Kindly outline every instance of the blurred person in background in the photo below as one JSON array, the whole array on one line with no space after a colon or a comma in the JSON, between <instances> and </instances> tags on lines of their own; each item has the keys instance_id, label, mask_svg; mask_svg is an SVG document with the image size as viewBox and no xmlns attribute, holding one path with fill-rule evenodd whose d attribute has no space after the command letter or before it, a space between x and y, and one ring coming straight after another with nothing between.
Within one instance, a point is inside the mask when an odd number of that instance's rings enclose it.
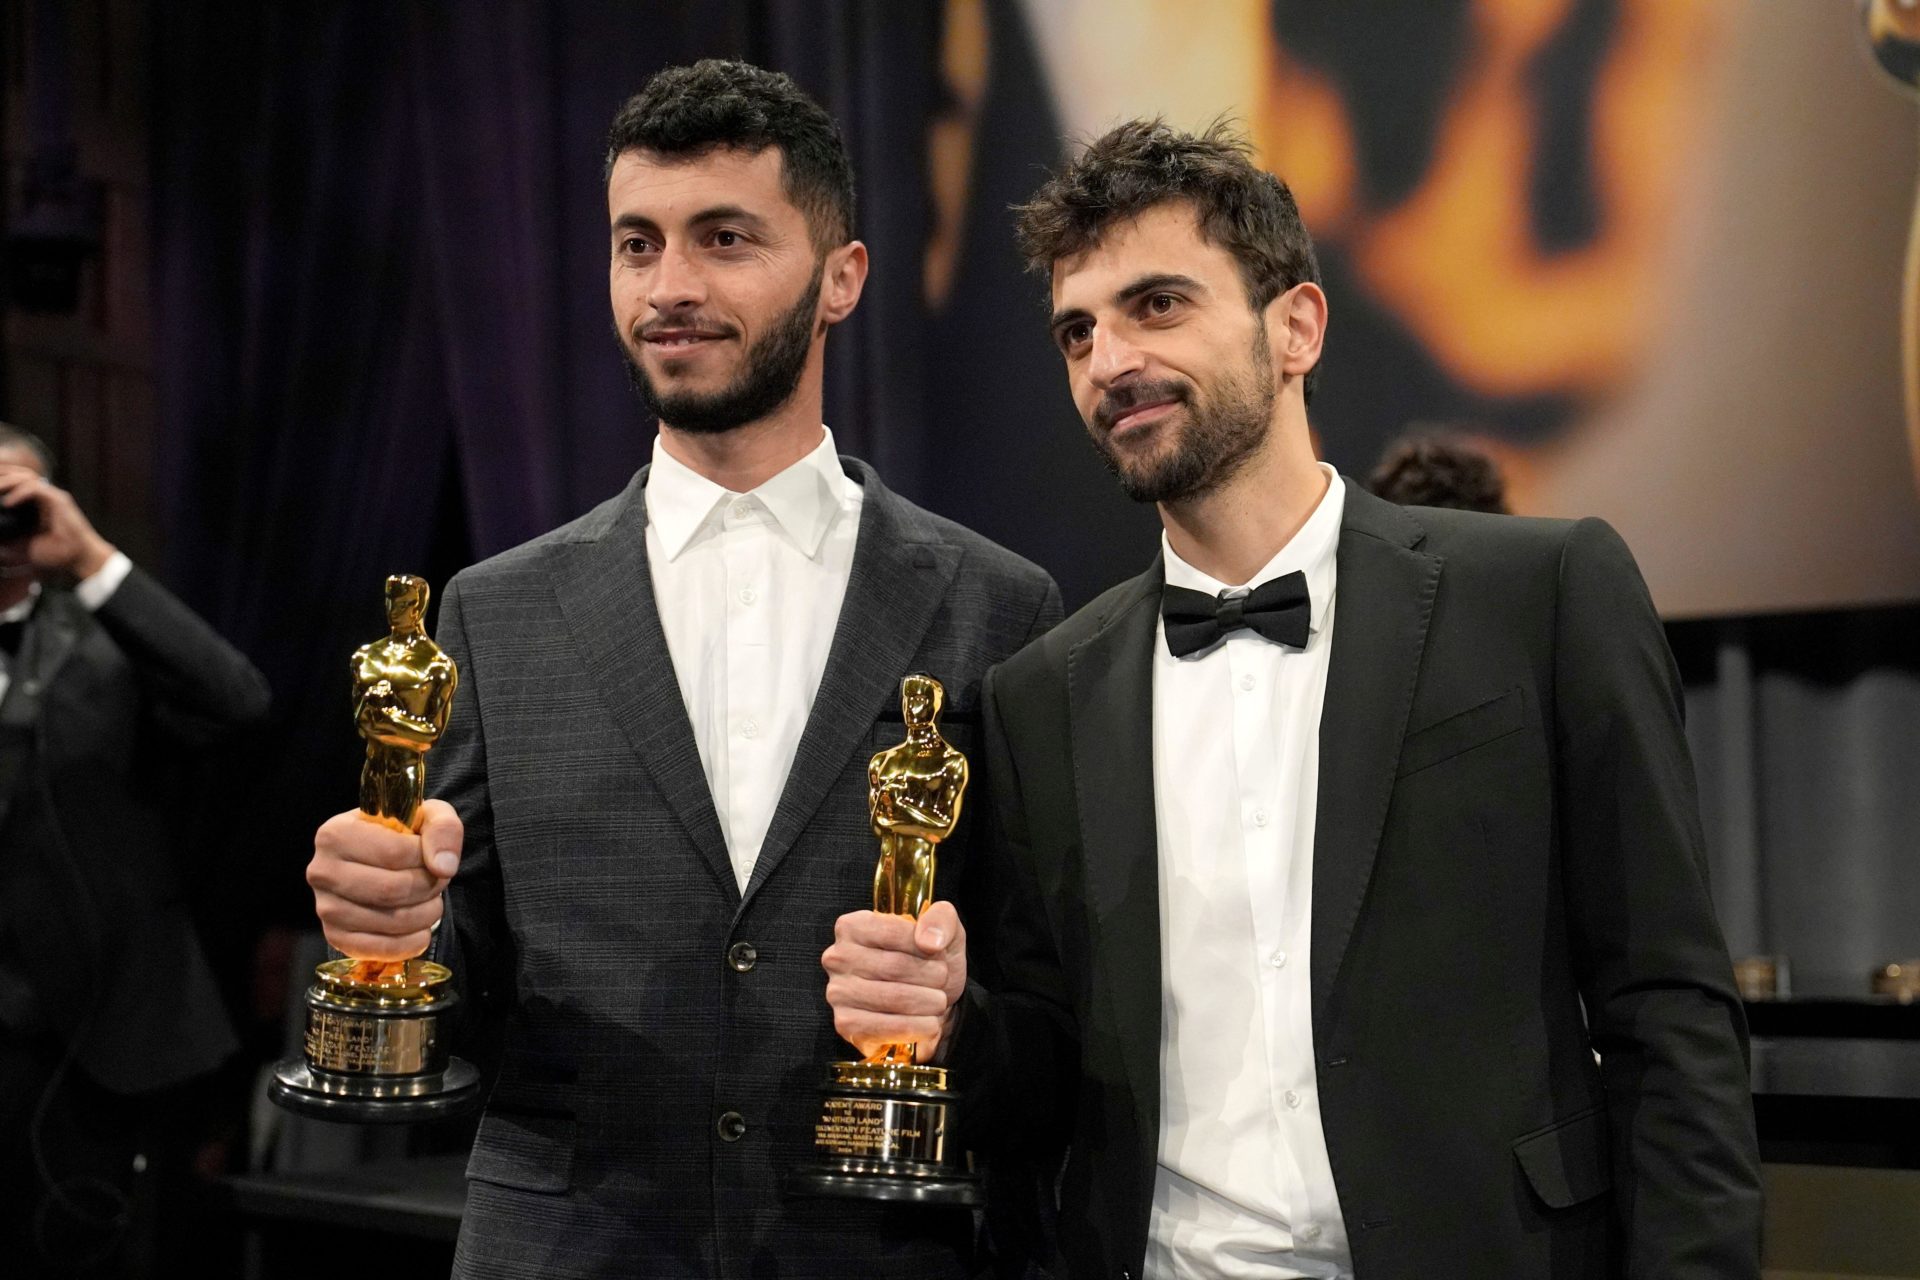
<instances>
[{"instance_id":1,"label":"blurred person in background","mask_svg":"<svg viewBox=\"0 0 1920 1280\"><path fill-rule=\"evenodd\" d=\"M1367 487L1374 495L1403 506L1422 506L1508 514L1504 479L1494 459L1456 434L1421 430L1407 433L1389 443L1368 479Z\"/></svg>"},{"instance_id":2,"label":"blurred person in background","mask_svg":"<svg viewBox=\"0 0 1920 1280\"><path fill-rule=\"evenodd\" d=\"M266 681L247 659L98 533L70 494L54 483L53 453L31 433L0 423L0 1259L8 1276L121 1274L152 1248L155 1197L166 1197L192 1155L195 1085L233 1052L236 1040L188 914L170 788L182 761L264 718L270 701Z\"/></svg>"}]
</instances>

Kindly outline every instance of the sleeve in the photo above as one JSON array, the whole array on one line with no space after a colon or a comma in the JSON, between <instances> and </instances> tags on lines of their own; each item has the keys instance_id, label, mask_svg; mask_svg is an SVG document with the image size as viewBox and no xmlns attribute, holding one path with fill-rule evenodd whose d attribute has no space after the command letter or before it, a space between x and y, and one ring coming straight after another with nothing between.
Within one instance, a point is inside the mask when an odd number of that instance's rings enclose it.
<instances>
[{"instance_id":1,"label":"sleeve","mask_svg":"<svg viewBox=\"0 0 1920 1280\"><path fill-rule=\"evenodd\" d=\"M950 1063L961 1098L964 1145L978 1151L1046 1158L1063 1151L1071 1123L1079 1069L1078 1044L1067 986L1033 862L1019 776L998 702L997 670L988 673L982 697L987 827L961 909L968 920L969 982L956 1025Z\"/></svg>"},{"instance_id":2,"label":"sleeve","mask_svg":"<svg viewBox=\"0 0 1920 1280\"><path fill-rule=\"evenodd\" d=\"M429 756L429 793L453 806L464 827L464 840L459 869L447 892L443 921L428 955L450 969L463 1002L455 1019L456 1039L463 1049L485 1061L493 1056L494 1039L513 998L511 987L515 966L494 839L480 692L486 677L471 656L457 578L450 582L441 606L437 642L455 662L459 676L446 732Z\"/></svg>"},{"instance_id":3,"label":"sleeve","mask_svg":"<svg viewBox=\"0 0 1920 1280\"><path fill-rule=\"evenodd\" d=\"M266 680L251 662L149 574L130 564L123 580L93 615L131 664L154 717L170 735L189 745L205 745L265 719L271 698Z\"/></svg>"},{"instance_id":4,"label":"sleeve","mask_svg":"<svg viewBox=\"0 0 1920 1280\"><path fill-rule=\"evenodd\" d=\"M1693 770L1684 735L1678 674L1650 598L1627 546L1605 522L1589 519L1575 525L1562 547L1555 627L1554 686L1559 828L1575 967L1609 1100L1616 1205L1628 1253L1627 1275L1638 1279L1758 1277L1761 1195L1744 1016L1709 895Z\"/></svg>"}]
</instances>

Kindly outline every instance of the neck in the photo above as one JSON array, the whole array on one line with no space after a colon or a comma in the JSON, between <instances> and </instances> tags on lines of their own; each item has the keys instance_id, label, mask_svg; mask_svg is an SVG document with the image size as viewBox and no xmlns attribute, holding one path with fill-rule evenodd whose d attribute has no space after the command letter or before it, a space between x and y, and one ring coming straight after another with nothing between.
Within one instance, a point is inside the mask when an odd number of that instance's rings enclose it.
<instances>
[{"instance_id":1,"label":"neck","mask_svg":"<svg viewBox=\"0 0 1920 1280\"><path fill-rule=\"evenodd\" d=\"M1327 491L1329 482L1313 454L1302 414L1296 430L1278 425L1263 448L1226 484L1194 498L1158 505L1170 548L1188 564L1220 582L1235 586L1247 584L1300 530Z\"/></svg>"},{"instance_id":2,"label":"neck","mask_svg":"<svg viewBox=\"0 0 1920 1280\"><path fill-rule=\"evenodd\" d=\"M659 434L662 446L671 457L703 477L734 493L748 493L811 453L823 440L822 348L818 343L792 396L768 416L723 432L685 432L662 421Z\"/></svg>"}]
</instances>

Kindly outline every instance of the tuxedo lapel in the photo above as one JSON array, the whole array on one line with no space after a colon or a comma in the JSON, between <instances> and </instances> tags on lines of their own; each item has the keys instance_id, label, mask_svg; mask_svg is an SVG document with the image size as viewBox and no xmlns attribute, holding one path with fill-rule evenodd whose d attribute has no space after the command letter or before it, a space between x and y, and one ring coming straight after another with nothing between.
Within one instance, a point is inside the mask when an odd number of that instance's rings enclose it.
<instances>
[{"instance_id":1,"label":"tuxedo lapel","mask_svg":"<svg viewBox=\"0 0 1920 1280\"><path fill-rule=\"evenodd\" d=\"M1317 1038L1325 1035L1324 1020L1344 954L1362 908L1383 828L1441 571L1441 559L1415 550L1425 533L1411 515L1349 483L1337 557L1335 630L1321 720L1311 922L1312 1017Z\"/></svg>"},{"instance_id":2,"label":"tuxedo lapel","mask_svg":"<svg viewBox=\"0 0 1920 1280\"><path fill-rule=\"evenodd\" d=\"M644 492L647 469L643 468L628 488L624 502L603 527L582 530L577 540L561 546L553 585L564 618L610 712L728 899L738 900L739 891L659 617L646 550Z\"/></svg>"},{"instance_id":3,"label":"tuxedo lapel","mask_svg":"<svg viewBox=\"0 0 1920 1280\"><path fill-rule=\"evenodd\" d=\"M860 523L848 585L820 685L745 894L748 899L772 876L851 759L867 755L877 712L898 702L900 681L919 648L960 563L960 549L945 541L921 515L885 487L871 468L855 460L842 457L842 464L863 489Z\"/></svg>"},{"instance_id":4,"label":"tuxedo lapel","mask_svg":"<svg viewBox=\"0 0 1920 1280\"><path fill-rule=\"evenodd\" d=\"M1072 649L1067 660L1074 778L1092 928L1093 971L1098 985L1104 985L1145 1133L1158 1133L1161 1020L1161 953L1156 816L1154 804L1152 662L1164 569L1158 561L1127 587L1097 631Z\"/></svg>"}]
</instances>

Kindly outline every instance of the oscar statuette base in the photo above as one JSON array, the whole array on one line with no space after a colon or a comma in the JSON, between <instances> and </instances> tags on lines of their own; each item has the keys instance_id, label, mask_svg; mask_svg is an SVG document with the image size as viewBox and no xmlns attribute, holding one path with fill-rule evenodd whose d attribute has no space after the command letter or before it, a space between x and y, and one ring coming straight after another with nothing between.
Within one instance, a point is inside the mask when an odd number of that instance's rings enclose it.
<instances>
[{"instance_id":1,"label":"oscar statuette base","mask_svg":"<svg viewBox=\"0 0 1920 1280\"><path fill-rule=\"evenodd\" d=\"M787 1191L793 1195L968 1206L984 1201L979 1175L948 1157L947 1142L956 1096L947 1090L945 1068L903 1064L843 1062L833 1064L824 1094L822 1114L815 1131L816 1161L795 1171L787 1180Z\"/></svg>"},{"instance_id":2,"label":"oscar statuette base","mask_svg":"<svg viewBox=\"0 0 1920 1280\"><path fill-rule=\"evenodd\" d=\"M362 1123L412 1123L462 1115L479 1101L479 1073L470 1063L450 1057L446 1046L447 1016L457 1003L448 969L431 961L414 960L372 982L358 978L353 960L334 960L321 965L308 992L304 1056L280 1063L269 1086L269 1099L290 1112L321 1119Z\"/></svg>"}]
</instances>

